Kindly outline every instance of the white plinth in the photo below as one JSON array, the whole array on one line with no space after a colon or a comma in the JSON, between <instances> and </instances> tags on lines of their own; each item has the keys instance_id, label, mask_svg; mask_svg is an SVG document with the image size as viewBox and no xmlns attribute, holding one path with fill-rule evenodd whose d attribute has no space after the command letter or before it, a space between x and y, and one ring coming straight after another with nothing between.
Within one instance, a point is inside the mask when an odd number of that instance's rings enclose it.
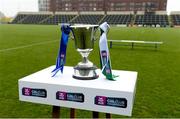
<instances>
[{"instance_id":1,"label":"white plinth","mask_svg":"<svg viewBox=\"0 0 180 119\"><path fill-rule=\"evenodd\" d=\"M113 74L118 75L117 81L112 81L108 80L102 75L100 70L97 70L98 75L99 73L99 78L94 80L81 80L73 79L72 77L73 71L74 71L72 67L64 67L64 73L62 74L59 73L56 77L50 77L52 76L51 72L54 68L56 66L52 66L50 67L45 69L28 76L23 78L19 80L19 99L22 101L44 104L66 107L71 108L81 109L100 112L115 114L130 116L132 115L132 111L135 93L136 87L137 76L137 72L123 71L113 70ZM122 98L127 100L127 107L118 107L106 105L99 105L95 104L95 97L98 96L103 96L111 98ZM84 102L79 102L60 100L56 99L56 94L58 91L72 93L79 93L84 95ZM38 89L42 89L46 90L47 94L46 98L43 97L29 96L23 94L22 91L23 88ZM36 95L36 92L33 93Z\"/></svg>"}]
</instances>

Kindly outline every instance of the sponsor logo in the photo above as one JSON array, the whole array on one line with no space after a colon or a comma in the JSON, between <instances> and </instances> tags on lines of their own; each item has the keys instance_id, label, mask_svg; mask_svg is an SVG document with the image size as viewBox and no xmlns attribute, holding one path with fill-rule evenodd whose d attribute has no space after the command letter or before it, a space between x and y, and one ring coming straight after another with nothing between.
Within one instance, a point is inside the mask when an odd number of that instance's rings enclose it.
<instances>
[{"instance_id":1,"label":"sponsor logo","mask_svg":"<svg viewBox=\"0 0 180 119\"><path fill-rule=\"evenodd\" d=\"M61 58L64 58L66 56L63 54L61 54Z\"/></svg>"},{"instance_id":2,"label":"sponsor logo","mask_svg":"<svg viewBox=\"0 0 180 119\"><path fill-rule=\"evenodd\" d=\"M46 98L47 96L47 91L44 89L36 89L24 87L22 89L22 95L27 96L39 97Z\"/></svg>"},{"instance_id":3,"label":"sponsor logo","mask_svg":"<svg viewBox=\"0 0 180 119\"><path fill-rule=\"evenodd\" d=\"M111 73L111 70L110 69L106 69L106 73L109 74Z\"/></svg>"},{"instance_id":4,"label":"sponsor logo","mask_svg":"<svg viewBox=\"0 0 180 119\"><path fill-rule=\"evenodd\" d=\"M105 51L103 51L101 52L103 57L107 57L107 52Z\"/></svg>"},{"instance_id":5,"label":"sponsor logo","mask_svg":"<svg viewBox=\"0 0 180 119\"><path fill-rule=\"evenodd\" d=\"M96 96L95 98L95 102L93 102L97 105L108 106L114 107L125 108L127 107L127 100L124 98L109 97L101 96Z\"/></svg>"},{"instance_id":6,"label":"sponsor logo","mask_svg":"<svg viewBox=\"0 0 180 119\"><path fill-rule=\"evenodd\" d=\"M78 102L82 102L80 103L84 102L84 95L81 93L72 93L59 91L56 93L56 99L59 100L69 101Z\"/></svg>"}]
</instances>

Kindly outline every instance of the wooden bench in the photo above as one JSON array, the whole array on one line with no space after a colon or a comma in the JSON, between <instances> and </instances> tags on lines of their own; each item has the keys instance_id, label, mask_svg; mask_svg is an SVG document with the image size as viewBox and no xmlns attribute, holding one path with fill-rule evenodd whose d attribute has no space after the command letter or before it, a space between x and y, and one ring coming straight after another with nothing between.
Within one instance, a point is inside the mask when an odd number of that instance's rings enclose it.
<instances>
[{"instance_id":1,"label":"wooden bench","mask_svg":"<svg viewBox=\"0 0 180 119\"><path fill-rule=\"evenodd\" d=\"M164 42L160 42L148 41L141 41L127 40L108 40L109 43L110 41L110 47L111 49L113 45L121 45L119 44L112 44L115 43L129 43L125 45L122 46L131 46L132 50L134 47L135 46L137 46L136 44L150 44L154 45L153 48L154 46L157 51L158 45L164 44L162 43ZM151 45L147 47L153 47ZM138 45L139 46L141 45Z\"/></svg>"}]
</instances>

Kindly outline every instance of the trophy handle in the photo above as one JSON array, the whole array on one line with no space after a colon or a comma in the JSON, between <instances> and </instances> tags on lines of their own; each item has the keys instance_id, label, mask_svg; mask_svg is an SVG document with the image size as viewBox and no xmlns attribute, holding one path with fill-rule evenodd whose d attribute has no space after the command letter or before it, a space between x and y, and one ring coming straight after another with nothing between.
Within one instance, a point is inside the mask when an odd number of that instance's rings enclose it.
<instances>
[{"instance_id":1,"label":"trophy handle","mask_svg":"<svg viewBox=\"0 0 180 119\"><path fill-rule=\"evenodd\" d=\"M97 31L98 31L98 27L94 29L94 33L93 38L94 41L98 40L98 36Z\"/></svg>"},{"instance_id":2,"label":"trophy handle","mask_svg":"<svg viewBox=\"0 0 180 119\"><path fill-rule=\"evenodd\" d=\"M72 31L69 36L70 41L71 40L75 40L75 37Z\"/></svg>"}]
</instances>

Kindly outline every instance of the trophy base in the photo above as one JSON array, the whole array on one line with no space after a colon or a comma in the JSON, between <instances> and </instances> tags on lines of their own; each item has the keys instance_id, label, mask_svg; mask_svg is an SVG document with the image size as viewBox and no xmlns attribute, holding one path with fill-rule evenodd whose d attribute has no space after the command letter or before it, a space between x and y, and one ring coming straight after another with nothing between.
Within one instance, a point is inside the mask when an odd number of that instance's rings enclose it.
<instances>
[{"instance_id":1,"label":"trophy base","mask_svg":"<svg viewBox=\"0 0 180 119\"><path fill-rule=\"evenodd\" d=\"M76 66L75 68L74 66L74 73L73 78L81 80L90 80L97 79L99 77L95 71L97 69L94 65L94 67L80 67Z\"/></svg>"}]
</instances>

